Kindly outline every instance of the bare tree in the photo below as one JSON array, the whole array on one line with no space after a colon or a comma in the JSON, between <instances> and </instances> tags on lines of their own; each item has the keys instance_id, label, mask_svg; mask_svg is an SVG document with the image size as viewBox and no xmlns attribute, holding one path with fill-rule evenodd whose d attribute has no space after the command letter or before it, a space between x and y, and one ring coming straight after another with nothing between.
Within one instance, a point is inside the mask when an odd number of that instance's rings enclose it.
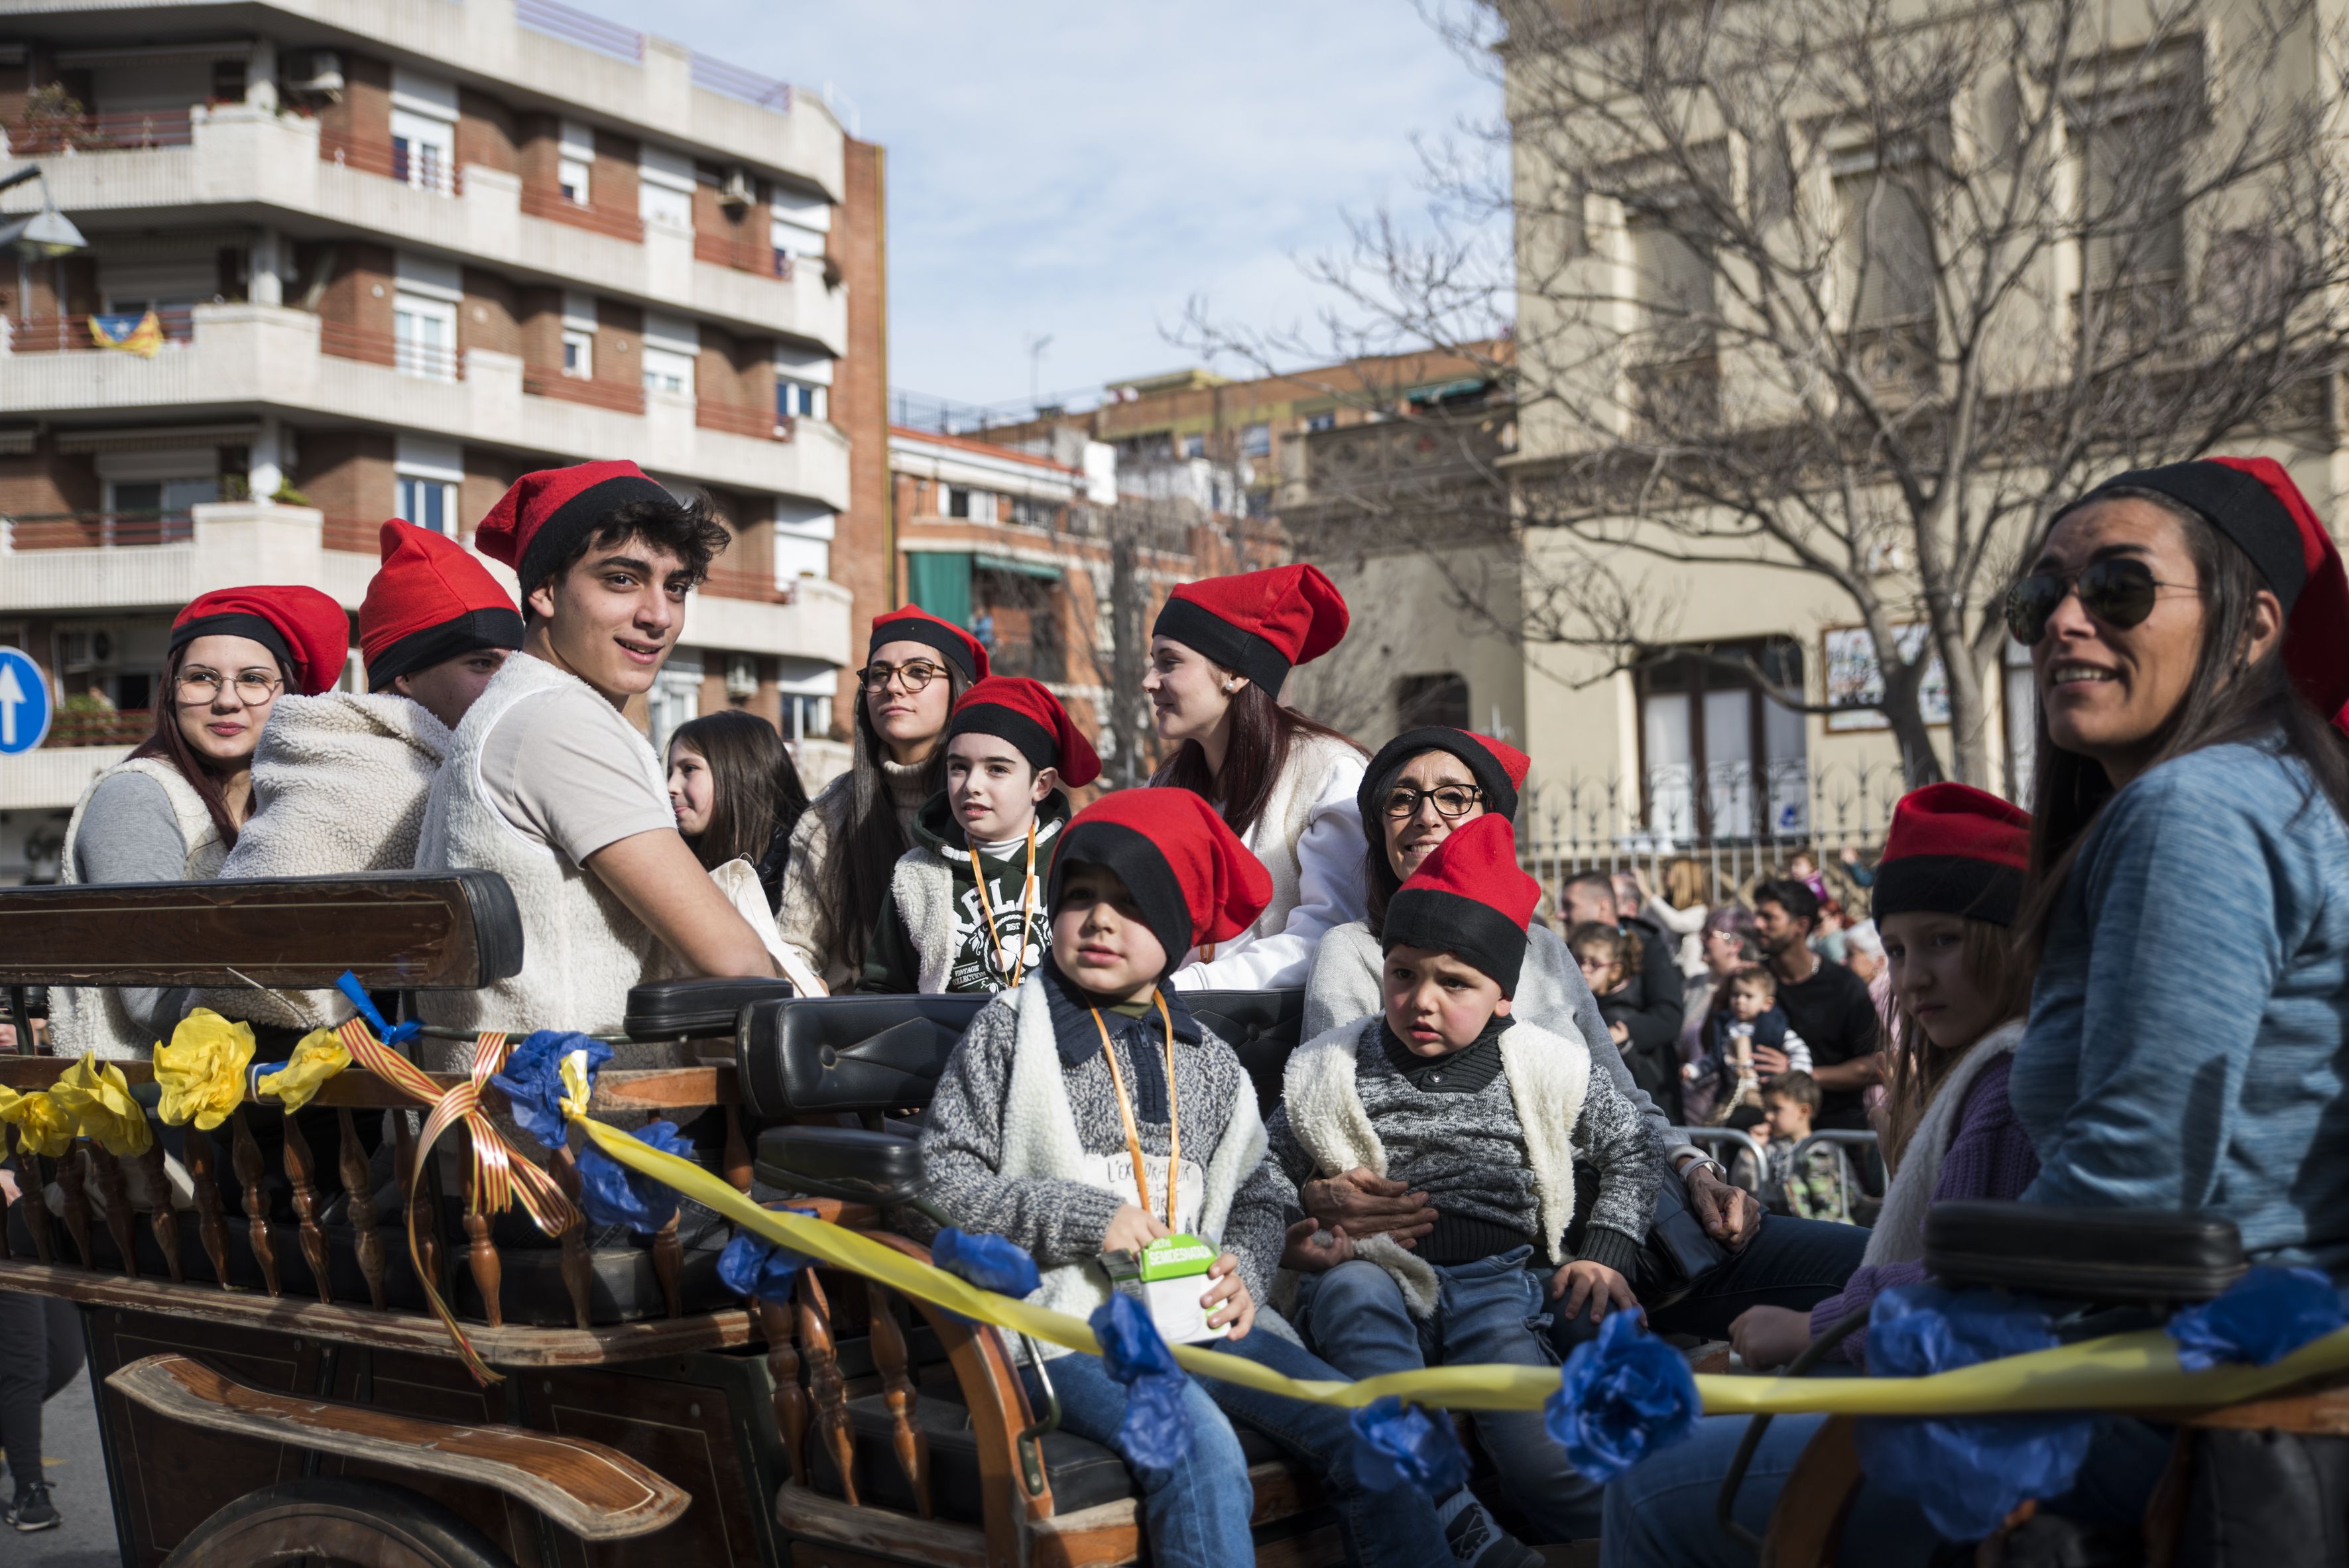
<instances>
[{"instance_id":1,"label":"bare tree","mask_svg":"<svg viewBox=\"0 0 2349 1568\"><path fill-rule=\"evenodd\" d=\"M1431 540L1424 506L1387 488L1359 525L1398 524L1385 547L1423 549L1474 611L1497 560L1515 581L1506 634L1602 651L1608 669L1636 663L1678 639L1669 581L1683 571L1756 566L1831 584L1863 627L1882 684L1876 696L1912 784L1941 778L1922 697L1932 665L1943 671L1955 774L1990 781L1988 678L2001 645L2004 591L2053 511L2108 473L2256 437L2331 450L2349 269L2339 114L2341 41L2314 0L1771 0L1766 4L1465 0L1431 19L1506 92L1507 122L1427 151L1433 223L1358 220L1350 253L1309 264L1333 295L1313 347L1354 355L1432 347L1481 360L1515 389L1518 438L1506 461L1459 444L1491 504L1454 503L1449 528ZM1228 330L1194 308L1191 337L1267 360L1304 352L1303 335ZM1824 706L1768 660L1721 651L1791 707Z\"/></svg>"}]
</instances>

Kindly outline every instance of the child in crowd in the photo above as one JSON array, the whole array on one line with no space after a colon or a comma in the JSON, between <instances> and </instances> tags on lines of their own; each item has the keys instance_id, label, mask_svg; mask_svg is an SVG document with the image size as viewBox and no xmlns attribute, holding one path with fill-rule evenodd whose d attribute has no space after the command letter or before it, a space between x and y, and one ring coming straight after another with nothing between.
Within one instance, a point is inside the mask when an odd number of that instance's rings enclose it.
<instances>
[{"instance_id":1,"label":"child in crowd","mask_svg":"<svg viewBox=\"0 0 2349 1568\"><path fill-rule=\"evenodd\" d=\"M809 800L795 765L772 723L741 709L723 709L687 721L672 732L668 747L667 790L680 832L702 866L712 871L738 858L752 865L771 913L778 907L792 834Z\"/></svg>"},{"instance_id":2,"label":"child in crowd","mask_svg":"<svg viewBox=\"0 0 2349 1568\"><path fill-rule=\"evenodd\" d=\"M1618 928L1597 921L1585 921L1571 927L1568 944L1599 1004L1600 1014L1619 1047L1629 1041L1629 1029L1624 1020L1639 1006L1634 985L1643 956L1639 940Z\"/></svg>"},{"instance_id":3,"label":"child in crowd","mask_svg":"<svg viewBox=\"0 0 2349 1568\"><path fill-rule=\"evenodd\" d=\"M1749 965L1733 971L1719 990L1703 1035L1704 1057L1683 1069L1688 1078L1714 1084L1713 1125L1753 1126L1764 1109L1762 1080L1787 1071L1809 1072L1811 1052L1776 1003L1776 975L1764 965ZM1756 1047L1765 1054L1757 1060Z\"/></svg>"},{"instance_id":4,"label":"child in crowd","mask_svg":"<svg viewBox=\"0 0 2349 1568\"><path fill-rule=\"evenodd\" d=\"M1796 1166L1795 1156L1799 1145L1813 1133L1813 1120L1823 1099L1819 1088L1806 1070L1790 1070L1773 1077L1761 1091L1766 1167L1761 1188L1765 1208L1797 1218L1847 1222L1851 1222L1850 1192L1838 1150L1825 1144L1812 1149Z\"/></svg>"},{"instance_id":5,"label":"child in crowd","mask_svg":"<svg viewBox=\"0 0 2349 1568\"><path fill-rule=\"evenodd\" d=\"M1340 1376L1307 1351L1267 1302L1294 1191L1265 1157L1266 1133L1251 1083L1230 1046L1199 1024L1164 980L1189 949L1246 931L1270 899L1270 877L1202 797L1185 789L1121 790L1088 807L1063 828L1050 880L1050 953L979 1012L946 1064L921 1138L931 1197L959 1229L1004 1236L1031 1253L1044 1275L1033 1301L1084 1318L1110 1299L1100 1255L1181 1233L1212 1239L1217 1252L1200 1300L1211 1327L1229 1330L1208 1347L1305 1379ZM1133 1464L1151 1560L1162 1568L1217 1568L1255 1560L1249 1525L1254 1495L1233 1421L1256 1427L1318 1476L1350 1532L1357 1562L1403 1568L1454 1561L1426 1494L1408 1485L1367 1491L1355 1474L1355 1437L1346 1411L1268 1396L1218 1378L1183 1387L1194 1441L1185 1461L1167 1470ZM1097 1357L1042 1346L1067 1429L1115 1449L1128 1397ZM1042 1383L1030 1367L1030 1395L1041 1403Z\"/></svg>"},{"instance_id":6,"label":"child in crowd","mask_svg":"<svg viewBox=\"0 0 2349 1568\"><path fill-rule=\"evenodd\" d=\"M1082 788L1100 775L1097 756L1054 695L1034 679L989 676L972 686L957 703L947 734L946 789L917 810L911 830L916 846L901 857L893 873L889 899L870 942L860 990L895 993L999 992L1016 987L1041 961L1051 934L1044 896L1071 806L1060 784Z\"/></svg>"},{"instance_id":7,"label":"child in crowd","mask_svg":"<svg viewBox=\"0 0 2349 1568\"><path fill-rule=\"evenodd\" d=\"M1627 1276L1649 1224L1659 1172L1642 1120L1567 1024L1557 1034L1510 1016L1539 886L1519 869L1509 820L1491 814L1460 827L1430 854L1389 903L1384 924L1383 1015L1338 1026L1293 1053L1268 1130L1274 1157L1292 1183L1368 1167L1425 1193L1440 1217L1412 1252L1387 1237L1294 1233L1285 1260L1302 1274L1299 1321L1319 1353L1357 1379L1444 1362L1555 1365L1547 1333L1548 1303L1560 1301L1568 1318L1639 1308ZM1477 1413L1478 1432L1513 1503L1544 1540L1595 1536L1600 1488L1575 1472L1537 1411ZM1587 1214L1577 1216L1576 1161L1596 1165L1599 1187Z\"/></svg>"}]
</instances>

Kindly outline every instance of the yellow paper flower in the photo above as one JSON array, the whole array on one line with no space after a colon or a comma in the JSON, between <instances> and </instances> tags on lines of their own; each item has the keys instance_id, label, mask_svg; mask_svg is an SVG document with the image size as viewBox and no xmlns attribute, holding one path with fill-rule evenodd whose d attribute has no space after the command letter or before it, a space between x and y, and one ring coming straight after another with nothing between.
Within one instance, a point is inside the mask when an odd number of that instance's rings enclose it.
<instances>
[{"instance_id":1,"label":"yellow paper flower","mask_svg":"<svg viewBox=\"0 0 2349 1568\"><path fill-rule=\"evenodd\" d=\"M303 1109L326 1082L350 1065L352 1058L334 1032L321 1027L302 1038L283 1068L257 1078L258 1090L277 1099L285 1112L290 1114Z\"/></svg>"},{"instance_id":2,"label":"yellow paper flower","mask_svg":"<svg viewBox=\"0 0 2349 1568\"><path fill-rule=\"evenodd\" d=\"M158 1113L167 1125L179 1126L191 1122L206 1132L218 1127L243 1100L245 1071L256 1048L251 1026L228 1020L211 1010L199 1007L179 1023L169 1044L157 1047L153 1058L155 1078L162 1091Z\"/></svg>"},{"instance_id":3,"label":"yellow paper flower","mask_svg":"<svg viewBox=\"0 0 2349 1568\"><path fill-rule=\"evenodd\" d=\"M61 1112L72 1118L81 1135L93 1139L110 1153L119 1157L142 1155L152 1144L152 1135L142 1109L132 1098L126 1077L119 1067L99 1065L92 1053L88 1053L58 1078L51 1093Z\"/></svg>"},{"instance_id":4,"label":"yellow paper flower","mask_svg":"<svg viewBox=\"0 0 2349 1568\"><path fill-rule=\"evenodd\" d=\"M0 1088L0 1119L19 1128L19 1146L34 1154L52 1158L63 1155L76 1134L73 1119L60 1109L48 1092L20 1094Z\"/></svg>"}]
</instances>

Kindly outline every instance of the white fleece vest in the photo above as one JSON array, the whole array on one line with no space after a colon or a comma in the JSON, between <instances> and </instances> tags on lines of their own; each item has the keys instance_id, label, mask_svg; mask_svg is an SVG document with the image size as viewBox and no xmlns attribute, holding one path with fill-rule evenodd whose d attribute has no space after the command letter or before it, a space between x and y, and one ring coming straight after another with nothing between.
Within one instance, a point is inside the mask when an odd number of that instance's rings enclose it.
<instances>
[{"instance_id":1,"label":"white fleece vest","mask_svg":"<svg viewBox=\"0 0 2349 1568\"><path fill-rule=\"evenodd\" d=\"M227 851L200 794L173 764L159 757L129 758L102 771L81 795L69 821L62 851L60 879L64 883L78 883L75 850L88 805L100 787L118 775L136 773L154 779L164 790L187 851L182 880L207 880L218 874ZM102 1057L146 1059L155 1043L150 1032L134 1025L114 989L60 987L52 989L50 1029L55 1054L77 1057L89 1050Z\"/></svg>"},{"instance_id":2,"label":"white fleece vest","mask_svg":"<svg viewBox=\"0 0 2349 1568\"><path fill-rule=\"evenodd\" d=\"M218 872L222 878L249 879L361 874L412 868L429 792L452 741L450 732L429 710L403 696L333 692L316 696L282 696L263 731L253 762L254 813ZM241 989L197 992L189 1000L234 1019L303 1028L331 1026L351 1015L348 1004L336 991L285 992Z\"/></svg>"},{"instance_id":3,"label":"white fleece vest","mask_svg":"<svg viewBox=\"0 0 2349 1568\"><path fill-rule=\"evenodd\" d=\"M2025 1021L2018 1017L1993 1029L1967 1052L1939 1087L1914 1130L1887 1191L1885 1202L1864 1253L1862 1266L1879 1266L1922 1260L1925 1222L1942 1161L1961 1126L1957 1118L1980 1073L2001 1057L2013 1054L2023 1038Z\"/></svg>"},{"instance_id":4,"label":"white fleece vest","mask_svg":"<svg viewBox=\"0 0 2349 1568\"><path fill-rule=\"evenodd\" d=\"M891 895L918 953L918 990L924 994L945 994L956 950L953 874L934 851L920 847L902 856L892 870Z\"/></svg>"},{"instance_id":5,"label":"white fleece vest","mask_svg":"<svg viewBox=\"0 0 2349 1568\"><path fill-rule=\"evenodd\" d=\"M1088 1157L1078 1137L1042 976L1030 975L1015 994L1016 1036L1001 1130L1002 1175L1067 1181L1100 1187L1098 1157ZM1221 1238L1238 1189L1266 1156L1268 1138L1254 1097L1244 1082L1235 1099L1225 1134L1207 1163L1198 1225L1204 1237ZM1099 1265L1091 1263L1046 1268L1031 1302L1083 1318L1108 1301L1111 1288ZM1259 1327L1271 1327L1278 1320L1260 1305ZM1048 1360L1067 1351L1047 1344L1041 1350Z\"/></svg>"},{"instance_id":6,"label":"white fleece vest","mask_svg":"<svg viewBox=\"0 0 2349 1568\"><path fill-rule=\"evenodd\" d=\"M623 1030L627 993L652 970L657 944L649 930L589 872L514 828L493 805L479 773L485 743L494 726L519 704L582 682L544 661L521 653L509 658L457 728L448 758L431 789L417 863L419 870L480 869L500 872L512 892L525 930L522 974L481 991L420 991L418 1008L427 1023L461 1030L502 1029L517 1036L543 1027L616 1035ZM649 790L665 799L667 782L650 746L638 739L633 759L643 768ZM471 1051L444 1042L430 1042L438 1055ZM629 1066L671 1065L667 1053L657 1062L630 1061Z\"/></svg>"},{"instance_id":7,"label":"white fleece vest","mask_svg":"<svg viewBox=\"0 0 2349 1568\"><path fill-rule=\"evenodd\" d=\"M1498 1043L1516 1111L1526 1138L1547 1257L1553 1264L1564 1264L1563 1238L1573 1222L1576 1203L1571 1133L1579 1118L1590 1071L1589 1052L1570 1028L1564 1037L1525 1022L1506 1029ZM1387 1154L1361 1098L1357 1079L1357 1051L1369 1030L1359 1018L1320 1035L1291 1054L1284 1072L1283 1100L1292 1129L1324 1176L1362 1167L1386 1176ZM1385 1234L1356 1240L1356 1252L1383 1267L1396 1279L1414 1315L1431 1317L1438 1305L1438 1281L1432 1266Z\"/></svg>"}]
</instances>

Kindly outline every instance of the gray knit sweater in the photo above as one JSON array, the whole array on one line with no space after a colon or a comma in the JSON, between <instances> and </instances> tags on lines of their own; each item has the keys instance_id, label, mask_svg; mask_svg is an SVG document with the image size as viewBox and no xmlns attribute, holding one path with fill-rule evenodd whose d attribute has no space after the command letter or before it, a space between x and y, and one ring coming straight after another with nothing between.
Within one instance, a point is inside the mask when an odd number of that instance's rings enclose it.
<instances>
[{"instance_id":1,"label":"gray knit sweater","mask_svg":"<svg viewBox=\"0 0 2349 1568\"><path fill-rule=\"evenodd\" d=\"M1406 1077L1381 1016L1366 1020L1354 1052L1356 1090L1387 1157L1387 1174L1425 1192L1440 1215L1439 1231L1456 1243L1485 1237L1495 1251L1526 1241L1544 1250L1538 1196L1511 1084L1490 1038L1444 1059L1450 1076L1483 1079L1479 1087L1464 1090L1456 1082L1419 1087ZM1597 1166L1600 1179L1578 1256L1627 1273L1648 1228L1661 1172L1642 1116L1603 1070L1592 1070L1569 1140L1575 1158ZM1269 1153L1292 1187L1324 1175L1295 1132L1285 1102L1267 1121ZM1471 1257L1448 1255L1443 1233L1423 1242L1421 1253L1433 1263L1464 1263Z\"/></svg>"},{"instance_id":2,"label":"gray knit sweater","mask_svg":"<svg viewBox=\"0 0 2349 1568\"><path fill-rule=\"evenodd\" d=\"M932 1201L963 1230L1002 1235L1029 1251L1041 1267L1093 1262L1121 1200L1111 1191L1076 1181L1001 1176L1006 1117L1015 1043L1017 993L1005 993L980 1011L949 1057L928 1109L920 1145ZM1207 1166L1225 1134L1237 1096L1255 1092L1229 1044L1191 1019L1177 1003L1175 1077L1184 1161ZM1284 1242L1284 1213L1295 1202L1295 1191L1268 1159L1239 1184L1219 1243L1238 1258L1241 1275L1259 1307L1267 1304ZM1090 1154L1123 1154L1126 1148L1114 1086L1098 1042L1061 1031L1062 1077L1081 1145ZM1138 1140L1145 1153L1164 1156L1170 1150L1163 1092L1164 1029L1154 1011L1133 1021L1105 1014L1135 1112Z\"/></svg>"}]
</instances>

